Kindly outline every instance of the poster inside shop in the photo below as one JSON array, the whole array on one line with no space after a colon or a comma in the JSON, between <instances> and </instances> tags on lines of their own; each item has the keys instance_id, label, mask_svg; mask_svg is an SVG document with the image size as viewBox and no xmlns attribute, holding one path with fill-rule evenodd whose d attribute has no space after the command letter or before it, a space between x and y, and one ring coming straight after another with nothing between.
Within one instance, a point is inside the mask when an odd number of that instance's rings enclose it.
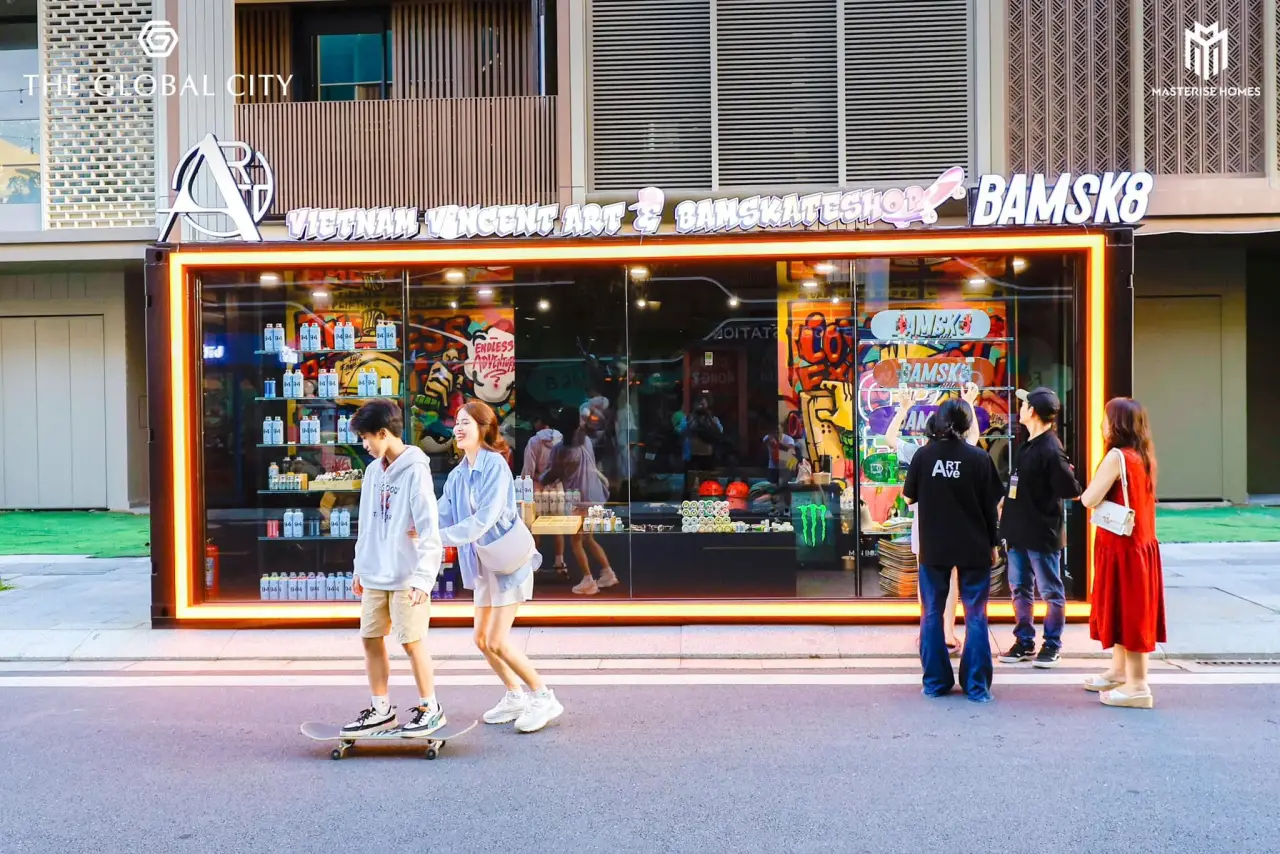
<instances>
[{"instance_id":1,"label":"poster inside shop","mask_svg":"<svg viewBox=\"0 0 1280 854\"><path fill-rule=\"evenodd\" d=\"M927 422L947 399L958 397L970 382L980 389L975 406L981 445L989 450L993 443L1008 441L1010 422L1009 383L1009 335L1003 302L966 301L960 302L895 302L891 308L863 309L858 312L856 399L855 404L861 431L857 449L861 463L860 496L875 523L905 513L901 493L906 470L898 464L898 456L884 441L885 434L900 405L911 407L900 433L902 441L926 442Z\"/></svg>"},{"instance_id":2,"label":"poster inside shop","mask_svg":"<svg viewBox=\"0 0 1280 854\"><path fill-rule=\"evenodd\" d=\"M787 333L779 339L778 382L780 424L785 424L785 432L797 441L797 450L815 471L829 471L837 478L851 478L857 443L854 421L855 378L854 374L855 328L851 307L847 301L788 300L781 303L781 326Z\"/></svg>"}]
</instances>

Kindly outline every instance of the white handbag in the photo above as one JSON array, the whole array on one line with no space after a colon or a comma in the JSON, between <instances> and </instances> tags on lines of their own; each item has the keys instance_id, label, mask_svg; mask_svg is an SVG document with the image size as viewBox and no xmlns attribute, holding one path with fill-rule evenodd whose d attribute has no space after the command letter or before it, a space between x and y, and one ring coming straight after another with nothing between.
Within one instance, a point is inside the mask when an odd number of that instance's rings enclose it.
<instances>
[{"instance_id":1,"label":"white handbag","mask_svg":"<svg viewBox=\"0 0 1280 854\"><path fill-rule=\"evenodd\" d=\"M1122 452L1114 448L1111 452L1120 455L1120 476L1124 505L1105 500L1093 510L1091 520L1094 525L1111 533L1121 536L1131 536L1135 528L1136 514L1130 506L1127 485L1127 462Z\"/></svg>"},{"instance_id":2,"label":"white handbag","mask_svg":"<svg viewBox=\"0 0 1280 854\"><path fill-rule=\"evenodd\" d=\"M513 574L529 562L536 550L536 543L531 533L521 518L517 515L511 528L492 543L482 545L478 542L473 544L479 564L486 570L498 575L508 575ZM476 511L473 495L467 482L466 487L472 514Z\"/></svg>"}]
</instances>

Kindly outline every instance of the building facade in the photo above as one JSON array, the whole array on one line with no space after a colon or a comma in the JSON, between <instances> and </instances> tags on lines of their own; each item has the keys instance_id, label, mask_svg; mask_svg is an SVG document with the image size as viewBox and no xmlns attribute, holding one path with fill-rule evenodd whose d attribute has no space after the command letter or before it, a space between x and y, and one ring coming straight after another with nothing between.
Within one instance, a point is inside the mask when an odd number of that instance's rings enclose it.
<instances>
[{"instance_id":1,"label":"building facade","mask_svg":"<svg viewBox=\"0 0 1280 854\"><path fill-rule=\"evenodd\" d=\"M1134 250L1135 393L1152 408L1162 455L1161 499L1246 501L1280 494L1280 451L1267 433L1278 382L1263 364L1273 297L1263 285L1276 261L1271 237L1279 214L1276 12L1264 1L941 0L933 3L797 0L779 17L776 4L753 0L453 0L445 2L234 2L230 0L18 0L5 6L0 81L0 376L4 376L0 508L123 507L147 501L147 420L141 259L174 195L169 181L181 157L207 133L248 143L273 163L278 191L264 234L283 234L285 210L388 205L613 202L655 185L672 201L704 197L902 186L962 165L967 174L1151 172L1157 184ZM173 95L74 85L77 75L104 73L119 81L150 74L178 81ZM168 21L179 42L167 55L149 56L138 37L150 21ZM963 204L941 208L942 224L963 222ZM17 452L13 436L38 436L37 452ZM171 240L202 238L185 222ZM66 440L84 459L58 452ZM27 74L43 75L29 97Z\"/></svg>"}]
</instances>

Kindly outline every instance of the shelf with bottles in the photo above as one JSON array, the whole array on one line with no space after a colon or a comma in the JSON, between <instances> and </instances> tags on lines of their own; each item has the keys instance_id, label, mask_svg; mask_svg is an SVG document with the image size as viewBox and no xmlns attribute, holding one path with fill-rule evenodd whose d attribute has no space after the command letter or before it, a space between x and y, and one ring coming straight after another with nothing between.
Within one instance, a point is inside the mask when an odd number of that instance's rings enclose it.
<instances>
[{"instance_id":1,"label":"shelf with bottles","mask_svg":"<svg viewBox=\"0 0 1280 854\"><path fill-rule=\"evenodd\" d=\"M304 542L353 542L358 539L356 536L333 536L324 534L316 536L290 537L278 536L280 537L260 536L257 539L261 542L299 543Z\"/></svg>"},{"instance_id":2,"label":"shelf with bottles","mask_svg":"<svg viewBox=\"0 0 1280 854\"><path fill-rule=\"evenodd\" d=\"M268 324L264 327L262 349L256 352L263 355L272 355L282 353L348 353L366 351L371 348L358 348L357 334L354 324L348 321L336 324L332 329L321 323L308 322L299 325L296 342L287 342L285 331L282 323ZM393 321L379 320L376 327L374 352L399 352L399 326ZM333 348L324 347L326 330L331 333Z\"/></svg>"},{"instance_id":3,"label":"shelf with bottles","mask_svg":"<svg viewBox=\"0 0 1280 854\"><path fill-rule=\"evenodd\" d=\"M318 602L348 601L357 603L359 599L353 592L353 576L352 572L338 573L326 573L320 572L296 573L266 573L261 576L259 592L261 601Z\"/></svg>"},{"instance_id":4,"label":"shelf with bottles","mask_svg":"<svg viewBox=\"0 0 1280 854\"><path fill-rule=\"evenodd\" d=\"M363 443L356 441L350 441L338 442L334 441L314 443L307 443L286 441L280 444L272 443L259 443L256 447L260 449L274 449L278 448L295 449L338 449L352 447L363 447Z\"/></svg>"},{"instance_id":5,"label":"shelf with bottles","mask_svg":"<svg viewBox=\"0 0 1280 854\"><path fill-rule=\"evenodd\" d=\"M255 356L272 355L276 356L293 354L300 356L323 355L344 355L370 353L384 353L397 354L401 352L400 348L357 347L353 349L322 348L314 350L290 348L283 350L271 350L261 349L253 351Z\"/></svg>"},{"instance_id":6,"label":"shelf with bottles","mask_svg":"<svg viewBox=\"0 0 1280 854\"><path fill-rule=\"evenodd\" d=\"M272 461L268 470L268 489L259 490L259 494L278 494L293 495L335 493L359 494L363 480L363 469L348 469L334 472L326 471L312 478L309 473L293 471L293 464L286 460L281 466Z\"/></svg>"},{"instance_id":7,"label":"shelf with bottles","mask_svg":"<svg viewBox=\"0 0 1280 854\"><path fill-rule=\"evenodd\" d=\"M330 430L324 430L319 416L311 415L299 418L297 425L286 425L280 416L267 416L262 423L262 439L258 444L258 448L327 448L338 449L361 446L361 438L350 430L350 418L340 414ZM335 437L330 443L323 437L327 434Z\"/></svg>"},{"instance_id":8,"label":"shelf with bottles","mask_svg":"<svg viewBox=\"0 0 1280 854\"><path fill-rule=\"evenodd\" d=\"M291 367L282 374L278 389L283 394L277 394L277 381L272 377L263 380L263 394L257 397L257 401L297 401L324 400L335 401L381 398L398 398L399 390L395 378L381 376L372 368L362 368L357 372L356 395L344 395L342 381L337 370L322 369L314 380L314 386L310 393L306 386L308 382L301 371L294 371Z\"/></svg>"},{"instance_id":9,"label":"shelf with bottles","mask_svg":"<svg viewBox=\"0 0 1280 854\"><path fill-rule=\"evenodd\" d=\"M311 541L351 541L357 538L356 524L358 520L353 519L350 510L340 507L329 512L327 520L318 515L294 508L286 509L279 519L265 519L265 532L257 538L260 540L304 542ZM324 531L327 521L327 533Z\"/></svg>"}]
</instances>

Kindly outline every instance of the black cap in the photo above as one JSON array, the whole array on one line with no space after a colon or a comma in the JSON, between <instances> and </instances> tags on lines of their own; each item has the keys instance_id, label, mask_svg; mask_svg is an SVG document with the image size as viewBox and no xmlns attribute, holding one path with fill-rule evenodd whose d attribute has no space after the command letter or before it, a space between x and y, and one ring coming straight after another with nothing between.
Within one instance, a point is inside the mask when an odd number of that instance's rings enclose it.
<instances>
[{"instance_id":1,"label":"black cap","mask_svg":"<svg viewBox=\"0 0 1280 854\"><path fill-rule=\"evenodd\" d=\"M1049 422L1054 421L1061 410L1061 402L1054 391L1046 387L1037 387L1029 392L1020 388L1016 393L1018 399L1028 404L1042 421Z\"/></svg>"}]
</instances>

